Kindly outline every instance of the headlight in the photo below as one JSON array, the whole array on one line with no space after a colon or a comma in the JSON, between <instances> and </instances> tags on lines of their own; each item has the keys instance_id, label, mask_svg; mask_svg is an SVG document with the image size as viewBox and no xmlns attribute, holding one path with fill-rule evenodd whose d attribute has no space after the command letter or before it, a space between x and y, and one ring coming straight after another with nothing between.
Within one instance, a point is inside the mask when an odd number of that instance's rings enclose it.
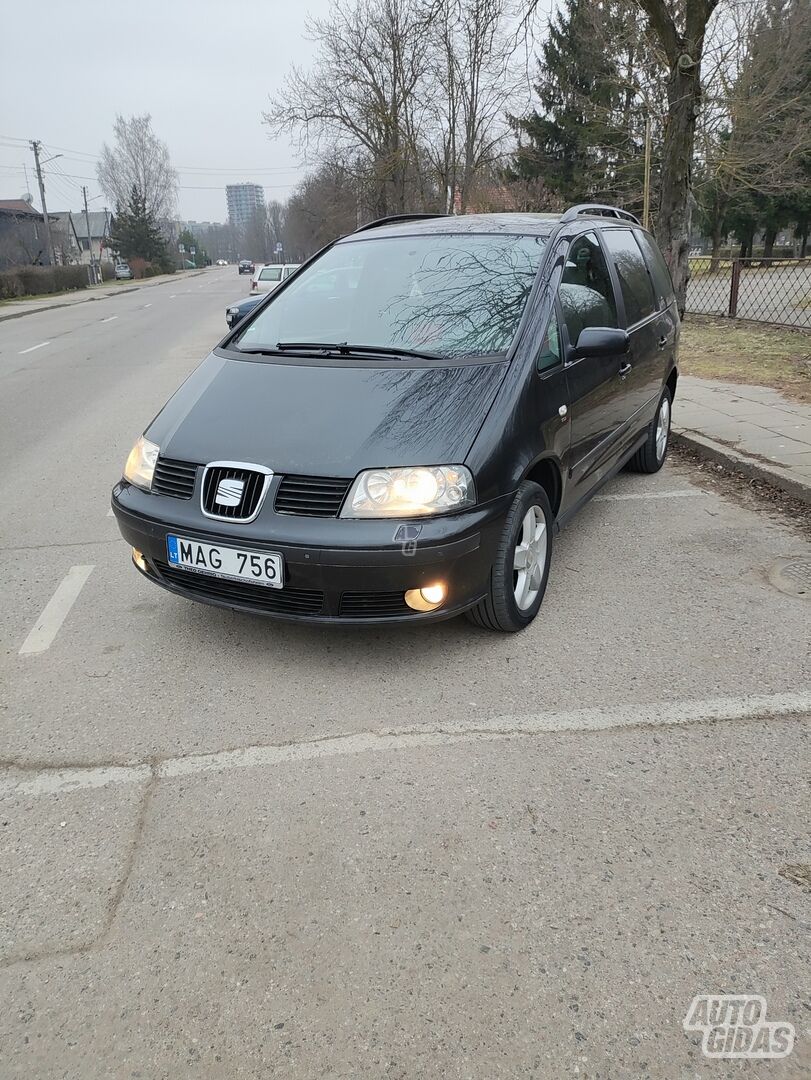
<instances>
[{"instance_id":1,"label":"headlight","mask_svg":"<svg viewBox=\"0 0 811 1080\"><path fill-rule=\"evenodd\" d=\"M229 307L227 310L227 315L231 316L239 314L239 307Z\"/></svg>"},{"instance_id":2,"label":"headlight","mask_svg":"<svg viewBox=\"0 0 811 1080\"><path fill-rule=\"evenodd\" d=\"M137 440L128 457L124 470L124 477L132 484L145 490L150 490L159 450L158 446L141 436Z\"/></svg>"},{"instance_id":3,"label":"headlight","mask_svg":"<svg viewBox=\"0 0 811 1080\"><path fill-rule=\"evenodd\" d=\"M447 466L414 467L367 470L358 475L351 488L341 516L347 518L392 518L421 516L448 512L475 504L474 480L465 466Z\"/></svg>"}]
</instances>

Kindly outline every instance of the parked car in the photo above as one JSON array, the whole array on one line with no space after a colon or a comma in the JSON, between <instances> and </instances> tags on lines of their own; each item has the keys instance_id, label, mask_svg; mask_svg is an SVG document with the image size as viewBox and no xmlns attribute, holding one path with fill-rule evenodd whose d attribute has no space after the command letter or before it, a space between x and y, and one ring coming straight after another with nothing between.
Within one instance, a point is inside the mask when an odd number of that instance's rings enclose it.
<instances>
[{"instance_id":1,"label":"parked car","mask_svg":"<svg viewBox=\"0 0 811 1080\"><path fill-rule=\"evenodd\" d=\"M129 280L133 279L133 274L129 265L125 262L119 262L115 264L114 270L115 278L118 280Z\"/></svg>"},{"instance_id":2,"label":"parked car","mask_svg":"<svg viewBox=\"0 0 811 1080\"><path fill-rule=\"evenodd\" d=\"M229 327L233 327L252 310L256 307L265 294L264 290L258 290L249 296L238 302L229 306L226 310L226 322ZM289 277L298 269L300 264L283 264L281 280L285 280Z\"/></svg>"},{"instance_id":3,"label":"parked car","mask_svg":"<svg viewBox=\"0 0 811 1080\"><path fill-rule=\"evenodd\" d=\"M263 299L265 294L261 293L255 293L234 304L230 305L226 310L226 321L228 326L232 328L253 309Z\"/></svg>"},{"instance_id":4,"label":"parked car","mask_svg":"<svg viewBox=\"0 0 811 1080\"><path fill-rule=\"evenodd\" d=\"M251 291L262 293L269 292L277 287L279 283L291 275L297 269L299 264L265 264L256 267L252 279Z\"/></svg>"},{"instance_id":5,"label":"parked car","mask_svg":"<svg viewBox=\"0 0 811 1080\"><path fill-rule=\"evenodd\" d=\"M245 274L253 274L255 268L253 263L249 260L241 260L238 265L238 272L240 275Z\"/></svg>"},{"instance_id":6,"label":"parked car","mask_svg":"<svg viewBox=\"0 0 811 1080\"><path fill-rule=\"evenodd\" d=\"M336 242L256 306L189 377L135 443L112 497L113 511L139 571L160 587L198 601L292 620L364 624L419 623L466 613L473 622L494 631L518 631L532 622L541 606L550 570L553 535L622 466L654 474L666 460L677 375L679 320L670 274L654 241L631 214L611 208L579 205L560 215L399 216L370 224ZM319 288L325 273L350 264L359 276L339 274L328 291Z\"/></svg>"}]
</instances>

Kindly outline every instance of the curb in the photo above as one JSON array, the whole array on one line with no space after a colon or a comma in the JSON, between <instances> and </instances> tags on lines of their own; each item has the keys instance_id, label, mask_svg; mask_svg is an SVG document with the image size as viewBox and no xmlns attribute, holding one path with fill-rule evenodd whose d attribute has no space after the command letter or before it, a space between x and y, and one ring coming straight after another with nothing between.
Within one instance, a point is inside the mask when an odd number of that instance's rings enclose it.
<instances>
[{"instance_id":1,"label":"curb","mask_svg":"<svg viewBox=\"0 0 811 1080\"><path fill-rule=\"evenodd\" d=\"M27 316L69 307L74 307L84 303L100 301L113 298L120 295L145 288L159 286L172 283L171 281L151 282L145 281L141 284L136 284L128 286L102 296L86 296L78 300L51 304L5 315L0 312L0 322ZM196 271L187 272L186 277L200 276L206 271L201 269Z\"/></svg>"},{"instance_id":2,"label":"curb","mask_svg":"<svg viewBox=\"0 0 811 1080\"><path fill-rule=\"evenodd\" d=\"M796 479L785 469L777 465L767 465L755 460L736 450L693 431L681 431L671 430L671 440L675 446L682 446L694 452L703 459L717 463L744 475L749 478L758 480L797 499L811 507L811 487Z\"/></svg>"}]
</instances>

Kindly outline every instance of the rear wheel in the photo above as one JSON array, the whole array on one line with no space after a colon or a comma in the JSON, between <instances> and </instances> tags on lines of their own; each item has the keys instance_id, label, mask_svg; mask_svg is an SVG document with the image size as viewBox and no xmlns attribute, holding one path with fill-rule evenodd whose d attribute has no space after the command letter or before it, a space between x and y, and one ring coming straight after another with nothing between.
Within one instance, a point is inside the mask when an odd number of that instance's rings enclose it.
<instances>
[{"instance_id":1,"label":"rear wheel","mask_svg":"<svg viewBox=\"0 0 811 1080\"><path fill-rule=\"evenodd\" d=\"M665 387L655 416L649 427L646 441L630 460L627 467L633 471L649 474L657 472L664 464L667 454L669 443L671 420L671 393L668 387Z\"/></svg>"},{"instance_id":2,"label":"rear wheel","mask_svg":"<svg viewBox=\"0 0 811 1080\"><path fill-rule=\"evenodd\" d=\"M494 563L491 569L488 595L466 614L469 621L481 627L495 631L514 632L521 630L532 622L541 606L547 583L551 561L553 516L547 494L539 485L525 480L520 486L507 516Z\"/></svg>"}]
</instances>

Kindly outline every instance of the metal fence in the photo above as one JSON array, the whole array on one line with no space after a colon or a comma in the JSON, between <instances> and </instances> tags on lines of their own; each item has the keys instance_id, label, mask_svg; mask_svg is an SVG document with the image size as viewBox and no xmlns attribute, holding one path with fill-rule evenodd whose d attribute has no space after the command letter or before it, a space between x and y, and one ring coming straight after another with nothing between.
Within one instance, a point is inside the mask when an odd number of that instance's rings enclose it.
<instances>
[{"instance_id":1,"label":"metal fence","mask_svg":"<svg viewBox=\"0 0 811 1080\"><path fill-rule=\"evenodd\" d=\"M811 259L761 258L722 260L716 270L712 270L710 257L690 259L691 277L687 287L686 310L690 313L726 316L786 326L811 329Z\"/></svg>"}]
</instances>

